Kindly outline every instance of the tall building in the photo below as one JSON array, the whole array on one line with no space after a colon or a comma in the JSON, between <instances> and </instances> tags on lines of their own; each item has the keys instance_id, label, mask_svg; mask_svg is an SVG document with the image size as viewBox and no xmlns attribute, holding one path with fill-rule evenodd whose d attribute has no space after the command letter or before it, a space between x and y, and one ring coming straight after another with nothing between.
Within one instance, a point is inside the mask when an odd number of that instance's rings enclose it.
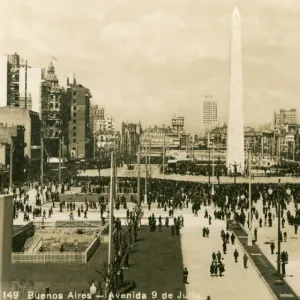
<instances>
[{"instance_id":1,"label":"tall building","mask_svg":"<svg viewBox=\"0 0 300 300\"><path fill-rule=\"evenodd\" d=\"M227 167L233 171L234 165L238 165L238 170L244 170L245 159L244 146L244 122L243 99L243 87L242 64L242 50L241 27L241 16L236 6L232 14L231 25L231 49L230 72L229 118L227 132Z\"/></svg>"},{"instance_id":2,"label":"tall building","mask_svg":"<svg viewBox=\"0 0 300 300\"><path fill-rule=\"evenodd\" d=\"M90 110L90 127L93 132L96 132L97 130L97 123L102 123L98 121L104 121L105 119L105 111L103 107L100 107L99 109L98 105L91 105Z\"/></svg>"},{"instance_id":3,"label":"tall building","mask_svg":"<svg viewBox=\"0 0 300 300\"><path fill-rule=\"evenodd\" d=\"M8 81L7 83L8 77L8 65L7 56L5 55L1 55L0 58L0 100L0 107L3 107L7 105L8 86Z\"/></svg>"},{"instance_id":4,"label":"tall building","mask_svg":"<svg viewBox=\"0 0 300 300\"><path fill-rule=\"evenodd\" d=\"M3 106L9 105L26 108L33 111L40 113L41 111L41 95L42 73L42 68L34 68L27 65L27 60L24 65L23 59L20 61L20 57L17 53L10 55L4 55L0 56L0 78L1 82L0 93L0 107L5 107Z\"/></svg>"},{"instance_id":5,"label":"tall building","mask_svg":"<svg viewBox=\"0 0 300 300\"><path fill-rule=\"evenodd\" d=\"M115 124L114 117L110 114L106 113L108 114L105 114L105 131L109 132L114 131L115 131Z\"/></svg>"},{"instance_id":6,"label":"tall building","mask_svg":"<svg viewBox=\"0 0 300 300\"><path fill-rule=\"evenodd\" d=\"M51 61L48 67L47 72L44 76L44 81L42 91L42 93L48 90L42 100L42 110L43 134L44 140L45 150L49 157L56 157L60 154L58 153L59 147L59 139L62 135L67 138L68 128L69 114L68 105L67 92L64 88L60 86L56 75L54 66Z\"/></svg>"},{"instance_id":7,"label":"tall building","mask_svg":"<svg viewBox=\"0 0 300 300\"><path fill-rule=\"evenodd\" d=\"M296 108L293 108L288 110L286 109L280 109L279 112L277 111L274 112L273 120L273 124L275 129L279 129L282 125L293 125L297 124L297 112Z\"/></svg>"},{"instance_id":8,"label":"tall building","mask_svg":"<svg viewBox=\"0 0 300 300\"><path fill-rule=\"evenodd\" d=\"M90 100L92 97L90 90L79 84L73 85L71 84L68 91L69 98L71 102L71 118L69 122L69 150L71 157L76 158L82 158L86 157L88 149L88 145L90 142L91 137L90 132Z\"/></svg>"},{"instance_id":9,"label":"tall building","mask_svg":"<svg viewBox=\"0 0 300 300\"><path fill-rule=\"evenodd\" d=\"M184 120L185 122L184 117L179 117L174 115L174 117L172 117L172 126L173 130L177 132L181 132L184 131L184 124L185 126L184 122Z\"/></svg>"},{"instance_id":10,"label":"tall building","mask_svg":"<svg viewBox=\"0 0 300 300\"><path fill-rule=\"evenodd\" d=\"M206 133L219 126L218 116L217 111L217 102L213 97L212 95L204 95L202 101L202 122L205 132Z\"/></svg>"},{"instance_id":11,"label":"tall building","mask_svg":"<svg viewBox=\"0 0 300 300\"><path fill-rule=\"evenodd\" d=\"M122 150L131 154L136 154L138 149L138 146L140 142L140 138L142 131L141 124L139 123L127 123L123 122L122 124L121 135L121 146Z\"/></svg>"}]
</instances>

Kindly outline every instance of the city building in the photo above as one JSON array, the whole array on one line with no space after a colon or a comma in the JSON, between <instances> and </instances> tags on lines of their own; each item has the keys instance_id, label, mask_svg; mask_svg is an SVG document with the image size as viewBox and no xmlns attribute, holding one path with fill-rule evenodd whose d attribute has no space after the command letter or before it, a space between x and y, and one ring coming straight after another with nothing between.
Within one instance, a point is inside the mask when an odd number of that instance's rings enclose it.
<instances>
[{"instance_id":1,"label":"city building","mask_svg":"<svg viewBox=\"0 0 300 300\"><path fill-rule=\"evenodd\" d=\"M88 154L88 144L92 142L92 134L90 128L90 100L92 97L90 90L79 84L71 84L68 89L68 93L71 104L71 118L69 122L69 131L68 135L69 145L69 150L71 157L76 158L85 158Z\"/></svg>"},{"instance_id":2,"label":"city building","mask_svg":"<svg viewBox=\"0 0 300 300\"><path fill-rule=\"evenodd\" d=\"M110 114L106 113L105 116L105 131L110 132L116 131L115 130L115 124L114 117Z\"/></svg>"},{"instance_id":3,"label":"city building","mask_svg":"<svg viewBox=\"0 0 300 300\"><path fill-rule=\"evenodd\" d=\"M276 129L277 130L282 128L282 126L289 125L296 125L297 123L297 112L296 108L291 108L293 109L281 109L278 111L274 111L273 119L273 123L274 129Z\"/></svg>"},{"instance_id":4,"label":"city building","mask_svg":"<svg viewBox=\"0 0 300 300\"><path fill-rule=\"evenodd\" d=\"M183 132L184 130L184 124L185 126L184 122L184 120L185 122L184 117L179 117L174 115L174 117L172 117L172 127L174 131L179 132Z\"/></svg>"},{"instance_id":5,"label":"city building","mask_svg":"<svg viewBox=\"0 0 300 300\"><path fill-rule=\"evenodd\" d=\"M25 127L20 125L14 126L7 126L6 124L0 123L0 164L5 165L9 171L10 165L10 155L13 151L12 168L12 176L13 182L21 182L24 177L24 146L25 148L24 137ZM7 176L7 173L2 173L1 177L2 176ZM1 178L0 180L2 183L5 178ZM13 150L11 152L11 146L13 146Z\"/></svg>"},{"instance_id":6,"label":"city building","mask_svg":"<svg viewBox=\"0 0 300 300\"><path fill-rule=\"evenodd\" d=\"M47 71L44 75L44 81L42 87L42 127L44 142L45 151L48 157L58 157L59 145L59 139L64 136L64 144L68 143L68 128L70 116L70 102L67 96L67 90L59 85L59 82L55 72L55 69L51 61L47 70Z\"/></svg>"},{"instance_id":7,"label":"city building","mask_svg":"<svg viewBox=\"0 0 300 300\"><path fill-rule=\"evenodd\" d=\"M1 81L0 88L0 107L3 107L7 105L8 84L8 65L7 58L5 55L1 55L0 58L0 83Z\"/></svg>"},{"instance_id":8,"label":"city building","mask_svg":"<svg viewBox=\"0 0 300 300\"><path fill-rule=\"evenodd\" d=\"M33 161L39 161L40 159L40 119L38 113L24 108L12 106L8 106L4 107L0 107L0 119L2 123L9 127L13 127L19 125L23 126L27 129L24 134L24 140L25 144L24 155Z\"/></svg>"},{"instance_id":9,"label":"city building","mask_svg":"<svg viewBox=\"0 0 300 300\"><path fill-rule=\"evenodd\" d=\"M140 123L127 123L123 122L122 124L121 133L121 145L122 151L127 152L131 154L136 154L138 149L138 147L140 140L140 136L142 132L142 128Z\"/></svg>"},{"instance_id":10,"label":"city building","mask_svg":"<svg viewBox=\"0 0 300 300\"><path fill-rule=\"evenodd\" d=\"M202 124L206 133L219 126L218 116L217 111L217 102L213 97L212 95L204 95L202 101Z\"/></svg>"},{"instance_id":11,"label":"city building","mask_svg":"<svg viewBox=\"0 0 300 300\"><path fill-rule=\"evenodd\" d=\"M10 55L4 55L0 56L0 78L1 82L0 95L1 98L0 103L0 108L8 105L13 106L28 108L30 110L40 113L41 111L41 94L42 72L42 68L34 68L27 65L27 61L24 63L23 61L17 53Z\"/></svg>"},{"instance_id":12,"label":"city building","mask_svg":"<svg viewBox=\"0 0 300 300\"><path fill-rule=\"evenodd\" d=\"M90 110L90 127L93 132L99 131L97 127L99 127L99 126L101 127L102 122L100 121L104 121L105 119L105 111L103 107L100 107L99 109L98 105L91 105ZM99 125L97 126L97 123L99 123ZM100 122L98 122L99 120ZM105 122L104 123L105 125Z\"/></svg>"}]
</instances>

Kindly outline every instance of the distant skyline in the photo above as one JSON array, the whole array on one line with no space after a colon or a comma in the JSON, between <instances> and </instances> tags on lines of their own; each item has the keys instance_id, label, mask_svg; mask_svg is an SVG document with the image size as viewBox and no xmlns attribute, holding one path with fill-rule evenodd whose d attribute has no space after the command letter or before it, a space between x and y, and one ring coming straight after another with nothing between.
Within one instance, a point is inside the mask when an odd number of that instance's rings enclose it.
<instances>
[{"instance_id":1,"label":"distant skyline","mask_svg":"<svg viewBox=\"0 0 300 300\"><path fill-rule=\"evenodd\" d=\"M52 57L56 57L54 64L59 78L74 72L78 82L89 88L93 96L92 103L105 107L115 118L118 128L122 121L141 121L143 127L164 124L169 125L173 115L184 116L187 130L199 133L201 125L202 94L212 94L218 103L218 113L221 125L227 121L229 90L230 27L232 11L236 5L241 13L243 52L244 107L246 125L271 122L275 109L296 107L299 111L300 45L299 31L300 27L300 2L295 0L137 0L88 0L84 1L64 0L54 0L50 1L38 0L23 1L19 0L2 0L0 6L0 28L1 54L16 52L32 66L41 67L48 67Z\"/></svg>"}]
</instances>

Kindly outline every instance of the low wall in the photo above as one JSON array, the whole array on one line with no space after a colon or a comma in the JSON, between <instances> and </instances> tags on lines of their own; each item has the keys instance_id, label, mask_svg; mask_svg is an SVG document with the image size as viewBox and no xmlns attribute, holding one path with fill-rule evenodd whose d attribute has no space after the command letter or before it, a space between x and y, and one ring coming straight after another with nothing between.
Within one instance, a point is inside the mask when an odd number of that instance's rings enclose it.
<instances>
[{"instance_id":1,"label":"low wall","mask_svg":"<svg viewBox=\"0 0 300 300\"><path fill-rule=\"evenodd\" d=\"M33 253L12 253L12 263L86 263L92 256L96 250L99 246L102 240L101 236L102 238L103 233L107 230L108 224L105 224L101 229L99 233L96 238L92 241L90 245L85 252L55 252ZM34 250L40 249L42 239L35 245L39 245Z\"/></svg>"},{"instance_id":2,"label":"low wall","mask_svg":"<svg viewBox=\"0 0 300 300\"><path fill-rule=\"evenodd\" d=\"M106 229L108 226L108 224L104 225L96 238L91 244L85 252L86 257L86 261L87 263L92 256L96 250L99 246L102 241L101 236L102 238L103 233Z\"/></svg>"},{"instance_id":3,"label":"low wall","mask_svg":"<svg viewBox=\"0 0 300 300\"><path fill-rule=\"evenodd\" d=\"M30 222L21 228L18 232L13 235L12 240L12 251L15 252L20 252L24 248L25 240L33 236L35 230L33 222Z\"/></svg>"}]
</instances>

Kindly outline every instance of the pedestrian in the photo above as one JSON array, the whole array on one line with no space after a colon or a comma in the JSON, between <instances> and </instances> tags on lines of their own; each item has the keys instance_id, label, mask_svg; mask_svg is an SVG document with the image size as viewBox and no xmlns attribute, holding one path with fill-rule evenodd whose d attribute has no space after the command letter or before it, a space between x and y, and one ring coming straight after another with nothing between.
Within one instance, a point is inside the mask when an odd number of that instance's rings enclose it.
<instances>
[{"instance_id":1,"label":"pedestrian","mask_svg":"<svg viewBox=\"0 0 300 300\"><path fill-rule=\"evenodd\" d=\"M285 232L283 233L284 241L285 242L287 242L287 232Z\"/></svg>"},{"instance_id":2,"label":"pedestrian","mask_svg":"<svg viewBox=\"0 0 300 300\"><path fill-rule=\"evenodd\" d=\"M259 227L262 227L262 218L260 218L259 221Z\"/></svg>"},{"instance_id":3,"label":"pedestrian","mask_svg":"<svg viewBox=\"0 0 300 300\"><path fill-rule=\"evenodd\" d=\"M209 228L206 228L206 237L209 237L209 232L210 234Z\"/></svg>"},{"instance_id":4,"label":"pedestrian","mask_svg":"<svg viewBox=\"0 0 300 300\"><path fill-rule=\"evenodd\" d=\"M212 259L213 261L217 259L217 257L214 251L212 254Z\"/></svg>"},{"instance_id":5,"label":"pedestrian","mask_svg":"<svg viewBox=\"0 0 300 300\"><path fill-rule=\"evenodd\" d=\"M235 249L234 254L235 263L239 262L238 261L239 254L237 250L238 249Z\"/></svg>"},{"instance_id":6,"label":"pedestrian","mask_svg":"<svg viewBox=\"0 0 300 300\"><path fill-rule=\"evenodd\" d=\"M225 241L224 241L222 246L223 248L223 254L226 254L227 252L227 245Z\"/></svg>"},{"instance_id":7,"label":"pedestrian","mask_svg":"<svg viewBox=\"0 0 300 300\"><path fill-rule=\"evenodd\" d=\"M284 277L286 275L286 271L285 266L286 263L284 261L281 263L282 271L282 276Z\"/></svg>"},{"instance_id":8,"label":"pedestrian","mask_svg":"<svg viewBox=\"0 0 300 300\"><path fill-rule=\"evenodd\" d=\"M233 246L235 241L235 236L232 232L231 236L231 240Z\"/></svg>"},{"instance_id":9,"label":"pedestrian","mask_svg":"<svg viewBox=\"0 0 300 300\"><path fill-rule=\"evenodd\" d=\"M256 242L257 240L257 228L255 228L254 231L254 238Z\"/></svg>"},{"instance_id":10,"label":"pedestrian","mask_svg":"<svg viewBox=\"0 0 300 300\"><path fill-rule=\"evenodd\" d=\"M69 214L70 220L74 220L73 213L73 211L71 211L70 216Z\"/></svg>"},{"instance_id":11,"label":"pedestrian","mask_svg":"<svg viewBox=\"0 0 300 300\"><path fill-rule=\"evenodd\" d=\"M219 276L222 277L222 275L225 270L224 264L220 261L218 264L218 267L217 265L219 272Z\"/></svg>"},{"instance_id":12,"label":"pedestrian","mask_svg":"<svg viewBox=\"0 0 300 300\"><path fill-rule=\"evenodd\" d=\"M202 234L204 238L206 235L206 229L205 226L202 230Z\"/></svg>"},{"instance_id":13,"label":"pedestrian","mask_svg":"<svg viewBox=\"0 0 300 300\"><path fill-rule=\"evenodd\" d=\"M275 246L274 242L272 242L270 246L272 256L274 254Z\"/></svg>"},{"instance_id":14,"label":"pedestrian","mask_svg":"<svg viewBox=\"0 0 300 300\"><path fill-rule=\"evenodd\" d=\"M189 272L188 272L187 268L184 268L183 273L183 282L184 284L188 284L188 276Z\"/></svg>"},{"instance_id":15,"label":"pedestrian","mask_svg":"<svg viewBox=\"0 0 300 300\"><path fill-rule=\"evenodd\" d=\"M247 269L247 267L248 257L245 253L243 257L244 268Z\"/></svg>"},{"instance_id":16,"label":"pedestrian","mask_svg":"<svg viewBox=\"0 0 300 300\"><path fill-rule=\"evenodd\" d=\"M92 282L90 286L90 289L91 299L95 300L96 298L96 293L97 289L95 284L93 279Z\"/></svg>"},{"instance_id":17,"label":"pedestrian","mask_svg":"<svg viewBox=\"0 0 300 300\"><path fill-rule=\"evenodd\" d=\"M209 225L213 225L212 224L211 220L212 222L212 218L210 214L209 216Z\"/></svg>"},{"instance_id":18,"label":"pedestrian","mask_svg":"<svg viewBox=\"0 0 300 300\"><path fill-rule=\"evenodd\" d=\"M222 256L220 251L218 251L216 256L217 256L218 261L220 264Z\"/></svg>"}]
</instances>

